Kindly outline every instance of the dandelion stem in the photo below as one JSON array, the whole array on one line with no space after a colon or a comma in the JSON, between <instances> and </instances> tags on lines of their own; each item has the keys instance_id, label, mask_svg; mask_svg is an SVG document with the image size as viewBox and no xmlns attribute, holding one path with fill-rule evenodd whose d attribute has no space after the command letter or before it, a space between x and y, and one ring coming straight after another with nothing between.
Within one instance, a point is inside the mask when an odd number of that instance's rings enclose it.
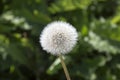
<instances>
[{"instance_id":1,"label":"dandelion stem","mask_svg":"<svg viewBox=\"0 0 120 80\"><path fill-rule=\"evenodd\" d=\"M71 80L66 66L64 61L61 54L60 56L59 54L59 57L61 61L62 66L64 70L64 72L66 76L67 80Z\"/></svg>"}]
</instances>

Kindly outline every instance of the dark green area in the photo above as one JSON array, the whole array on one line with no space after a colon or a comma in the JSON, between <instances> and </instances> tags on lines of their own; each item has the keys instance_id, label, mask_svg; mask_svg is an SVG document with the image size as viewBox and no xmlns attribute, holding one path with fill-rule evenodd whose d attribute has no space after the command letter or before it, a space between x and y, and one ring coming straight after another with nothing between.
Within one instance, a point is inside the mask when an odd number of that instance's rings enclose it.
<instances>
[{"instance_id":1,"label":"dark green area","mask_svg":"<svg viewBox=\"0 0 120 80\"><path fill-rule=\"evenodd\" d=\"M53 56L43 51L39 43L39 36L43 28L50 22L57 20L67 21L68 22L75 26L79 34L79 39L77 44L73 50L68 54L64 56L66 60L65 59L72 80L120 80L120 0L0 0L0 80L66 80L63 70L60 63L56 56Z\"/></svg>"}]
</instances>

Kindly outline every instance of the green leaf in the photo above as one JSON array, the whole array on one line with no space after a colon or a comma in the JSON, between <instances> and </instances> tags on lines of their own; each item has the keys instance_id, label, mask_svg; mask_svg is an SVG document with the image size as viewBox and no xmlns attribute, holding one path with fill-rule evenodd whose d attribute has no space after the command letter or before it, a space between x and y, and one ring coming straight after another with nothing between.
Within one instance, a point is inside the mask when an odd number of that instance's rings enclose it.
<instances>
[{"instance_id":1,"label":"green leaf","mask_svg":"<svg viewBox=\"0 0 120 80\"><path fill-rule=\"evenodd\" d=\"M16 44L13 44L13 43L9 45L7 49L8 55L12 57L13 60L22 64L28 64L28 60L25 52L24 53L24 49L20 46Z\"/></svg>"}]
</instances>

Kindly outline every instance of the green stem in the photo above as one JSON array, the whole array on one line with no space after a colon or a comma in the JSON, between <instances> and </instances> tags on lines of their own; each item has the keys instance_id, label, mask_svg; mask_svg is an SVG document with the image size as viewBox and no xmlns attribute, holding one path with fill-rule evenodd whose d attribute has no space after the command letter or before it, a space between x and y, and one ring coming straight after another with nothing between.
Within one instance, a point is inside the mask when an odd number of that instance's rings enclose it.
<instances>
[{"instance_id":1,"label":"green stem","mask_svg":"<svg viewBox=\"0 0 120 80\"><path fill-rule=\"evenodd\" d=\"M66 76L67 80L71 80L66 66L64 61L61 54L60 56L59 54L59 57L61 61L62 66L64 70L64 72Z\"/></svg>"}]
</instances>

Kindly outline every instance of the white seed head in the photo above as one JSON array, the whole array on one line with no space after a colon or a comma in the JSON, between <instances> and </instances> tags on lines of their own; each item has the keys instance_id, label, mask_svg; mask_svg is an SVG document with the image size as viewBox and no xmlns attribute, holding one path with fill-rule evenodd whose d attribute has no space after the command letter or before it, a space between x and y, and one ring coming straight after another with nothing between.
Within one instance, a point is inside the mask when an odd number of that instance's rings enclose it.
<instances>
[{"instance_id":1,"label":"white seed head","mask_svg":"<svg viewBox=\"0 0 120 80\"><path fill-rule=\"evenodd\" d=\"M40 41L41 45L43 48L43 50L45 50L49 53L53 54L54 55L65 54L71 51L75 45L76 44L78 35L76 30L73 26L68 23L60 21L56 21L54 22L53 22L47 25L42 32L42 34L40 36Z\"/></svg>"}]
</instances>

